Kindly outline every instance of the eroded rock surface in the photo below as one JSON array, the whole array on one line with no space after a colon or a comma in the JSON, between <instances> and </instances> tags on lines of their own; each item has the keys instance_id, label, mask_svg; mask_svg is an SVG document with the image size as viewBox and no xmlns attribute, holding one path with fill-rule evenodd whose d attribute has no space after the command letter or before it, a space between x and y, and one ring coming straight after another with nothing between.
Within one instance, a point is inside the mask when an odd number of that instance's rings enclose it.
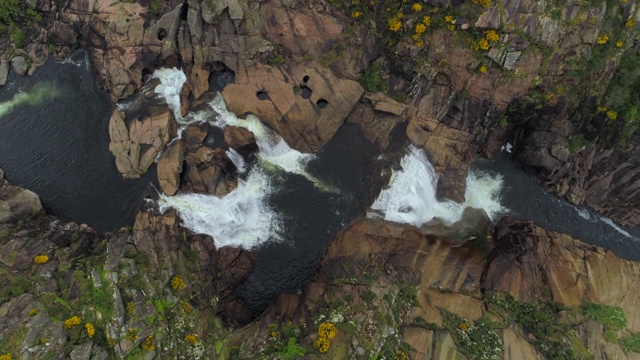
<instances>
[{"instance_id":1,"label":"eroded rock surface","mask_svg":"<svg viewBox=\"0 0 640 360\"><path fill-rule=\"evenodd\" d=\"M276 67L258 65L246 68L247 78L234 84L227 85L222 93L229 110L241 116L251 113L256 115L280 134L291 147L304 152L312 152L317 150L331 139L365 90L358 82L339 78L329 71L316 64L308 66Z\"/></svg>"},{"instance_id":2,"label":"eroded rock surface","mask_svg":"<svg viewBox=\"0 0 640 360\"><path fill-rule=\"evenodd\" d=\"M117 109L113 113L109 121L109 133L111 140L109 149L114 156L118 170L124 178L137 178L146 171L153 163L156 157L165 146L176 134L176 123L172 112L167 108L157 111L146 117L130 120L126 119L124 113Z\"/></svg>"}]
</instances>

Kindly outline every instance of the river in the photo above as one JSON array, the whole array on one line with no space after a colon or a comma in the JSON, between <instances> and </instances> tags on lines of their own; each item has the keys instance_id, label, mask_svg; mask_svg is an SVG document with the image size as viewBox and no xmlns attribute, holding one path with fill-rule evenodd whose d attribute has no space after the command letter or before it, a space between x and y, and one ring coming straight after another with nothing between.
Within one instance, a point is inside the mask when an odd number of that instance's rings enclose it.
<instances>
[{"instance_id":1,"label":"river","mask_svg":"<svg viewBox=\"0 0 640 360\"><path fill-rule=\"evenodd\" d=\"M249 128L257 134L259 153L243 159L231 154L240 168L245 167L237 190L222 198L206 195L177 195L157 199L161 208L175 207L186 227L214 236L217 246L230 245L251 248L256 257L256 269L237 290L238 297L257 315L280 293L300 291L315 270L329 241L350 221L373 211L391 220L419 225L436 216L451 222L457 218L465 205L484 208L494 220L506 214L532 220L544 227L569 234L584 241L610 249L621 257L640 260L639 230L617 228L611 221L584 208L576 208L546 192L534 176L513 164L506 153L491 160L477 159L468 178L467 202L463 206L450 202L438 202L434 196L437 183L426 157L410 147L405 140L397 140L382 154L363 137L357 125L346 123L323 149L312 155L301 154L292 149L276 134L255 118L239 119L227 111L219 97L211 106L217 111L183 119L183 123L205 120L211 123L214 136L206 143L212 146L220 143L221 128L229 124ZM132 225L135 214L146 195L156 197L152 185L156 183L154 166L140 180L126 181L120 177L109 149L108 122L113 107L106 93L97 88L85 52L79 51L68 61L61 63L50 61L38 69L32 77L19 78L12 75L8 84L0 90L0 166L11 183L31 189L39 194L47 210L65 220L87 223L101 232ZM380 192L389 180L389 171L393 166L396 170L388 190ZM403 127L399 126L393 135L394 139L403 139Z\"/></svg>"}]
</instances>

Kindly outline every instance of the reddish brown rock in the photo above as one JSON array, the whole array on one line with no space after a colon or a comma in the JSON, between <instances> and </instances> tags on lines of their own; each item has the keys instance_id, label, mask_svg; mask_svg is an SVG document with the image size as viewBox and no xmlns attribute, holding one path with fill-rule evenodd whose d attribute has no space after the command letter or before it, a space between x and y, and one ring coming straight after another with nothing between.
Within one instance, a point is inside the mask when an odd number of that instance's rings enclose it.
<instances>
[{"instance_id":1,"label":"reddish brown rock","mask_svg":"<svg viewBox=\"0 0 640 360\"><path fill-rule=\"evenodd\" d=\"M116 108L111 117L109 123L109 133L111 141L108 148L114 156L118 170L124 178L136 178L146 172L164 146L176 135L176 123L172 113L169 109L160 110L143 119L136 119L125 121L124 114Z\"/></svg>"},{"instance_id":2,"label":"reddish brown rock","mask_svg":"<svg viewBox=\"0 0 640 360\"><path fill-rule=\"evenodd\" d=\"M232 126L226 126L223 131L226 144L230 147L234 149L238 150L255 145L255 140L253 134L249 131L243 128Z\"/></svg>"},{"instance_id":3,"label":"reddish brown rock","mask_svg":"<svg viewBox=\"0 0 640 360\"><path fill-rule=\"evenodd\" d=\"M247 68L247 78L241 82L227 85L222 93L229 110L242 117L249 113L255 114L279 133L291 147L303 152L314 152L331 139L341 125L364 91L358 82L339 78L330 71L314 63L313 66L274 67L263 65L258 65ZM310 92L308 100L302 96L306 91Z\"/></svg>"},{"instance_id":4,"label":"reddish brown rock","mask_svg":"<svg viewBox=\"0 0 640 360\"><path fill-rule=\"evenodd\" d=\"M180 175L182 171L184 156L184 145L182 141L175 141L163 152L158 162L157 169L157 173L159 185L164 194L170 196L174 195L180 189Z\"/></svg>"}]
</instances>

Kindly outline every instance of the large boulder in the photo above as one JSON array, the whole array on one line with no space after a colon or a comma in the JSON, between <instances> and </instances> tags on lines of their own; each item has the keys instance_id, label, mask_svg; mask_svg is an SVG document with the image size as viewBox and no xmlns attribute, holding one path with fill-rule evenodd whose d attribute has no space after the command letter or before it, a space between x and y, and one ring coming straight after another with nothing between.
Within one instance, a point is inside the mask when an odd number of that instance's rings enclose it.
<instances>
[{"instance_id":1,"label":"large boulder","mask_svg":"<svg viewBox=\"0 0 640 360\"><path fill-rule=\"evenodd\" d=\"M229 110L241 116L251 113L256 115L280 134L291 147L304 152L314 152L328 142L336 132L364 92L363 88L358 82L339 78L330 71L315 63L310 66L297 65L280 67L263 65L252 66L246 69L247 77L241 82L228 85L221 91Z\"/></svg>"},{"instance_id":2,"label":"large boulder","mask_svg":"<svg viewBox=\"0 0 640 360\"><path fill-rule=\"evenodd\" d=\"M4 223L18 220L31 215L42 210L42 206L39 197L34 193L28 190L18 187L10 185L4 178L4 174L0 169L0 223Z\"/></svg>"},{"instance_id":3,"label":"large boulder","mask_svg":"<svg viewBox=\"0 0 640 360\"><path fill-rule=\"evenodd\" d=\"M175 141L163 152L158 162L157 170L159 186L165 195L172 196L180 189L180 175L182 171L184 156L184 145L182 141Z\"/></svg>"},{"instance_id":4,"label":"large boulder","mask_svg":"<svg viewBox=\"0 0 640 360\"><path fill-rule=\"evenodd\" d=\"M147 117L130 120L125 119L125 114L117 109L113 113L109 122L109 133L111 140L109 149L114 156L118 170L124 178L137 178L146 171L153 163L156 157L169 141L175 137L177 125L172 112L166 108L156 110Z\"/></svg>"}]
</instances>

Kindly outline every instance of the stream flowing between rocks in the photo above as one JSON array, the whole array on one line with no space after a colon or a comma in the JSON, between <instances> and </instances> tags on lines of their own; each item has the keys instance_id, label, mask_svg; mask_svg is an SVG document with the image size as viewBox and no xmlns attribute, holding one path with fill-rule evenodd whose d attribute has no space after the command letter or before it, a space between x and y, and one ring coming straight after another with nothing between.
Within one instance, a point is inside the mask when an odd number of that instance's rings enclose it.
<instances>
[{"instance_id":1,"label":"stream flowing between rocks","mask_svg":"<svg viewBox=\"0 0 640 360\"><path fill-rule=\"evenodd\" d=\"M0 167L10 182L36 192L48 210L64 220L86 223L102 232L133 224L135 213L146 196L157 198L161 209L176 208L186 228L213 236L218 246L233 245L252 249L256 257L256 269L235 293L257 315L280 293L300 291L315 270L329 241L354 218L367 214L419 226L436 216L450 223L456 221L465 206L484 208L494 221L505 214L532 220L546 228L567 233L584 241L610 249L623 258L640 260L640 230L619 228L608 219L585 208L577 208L547 193L532 175L514 165L505 154L491 160L476 160L468 179L467 202L463 205L435 199L436 178L426 156L419 150L406 145L402 126L393 131L395 142L382 154L365 139L357 125L348 123L342 126L331 141L314 155L302 154L290 148L280 137L254 117L239 119L227 110L220 95L211 104L212 112L192 119L207 122L218 129L228 125L245 127L256 134L259 150L254 156L245 158L229 150L227 154L241 170L239 188L224 197L195 194L179 194L172 197L155 196L156 169L152 166L142 178L132 181L122 180L109 150L108 120L113 108L106 93L98 89L85 53L80 51L64 62L49 61L30 77L18 78L12 75L8 84L0 90Z\"/></svg>"}]
</instances>

